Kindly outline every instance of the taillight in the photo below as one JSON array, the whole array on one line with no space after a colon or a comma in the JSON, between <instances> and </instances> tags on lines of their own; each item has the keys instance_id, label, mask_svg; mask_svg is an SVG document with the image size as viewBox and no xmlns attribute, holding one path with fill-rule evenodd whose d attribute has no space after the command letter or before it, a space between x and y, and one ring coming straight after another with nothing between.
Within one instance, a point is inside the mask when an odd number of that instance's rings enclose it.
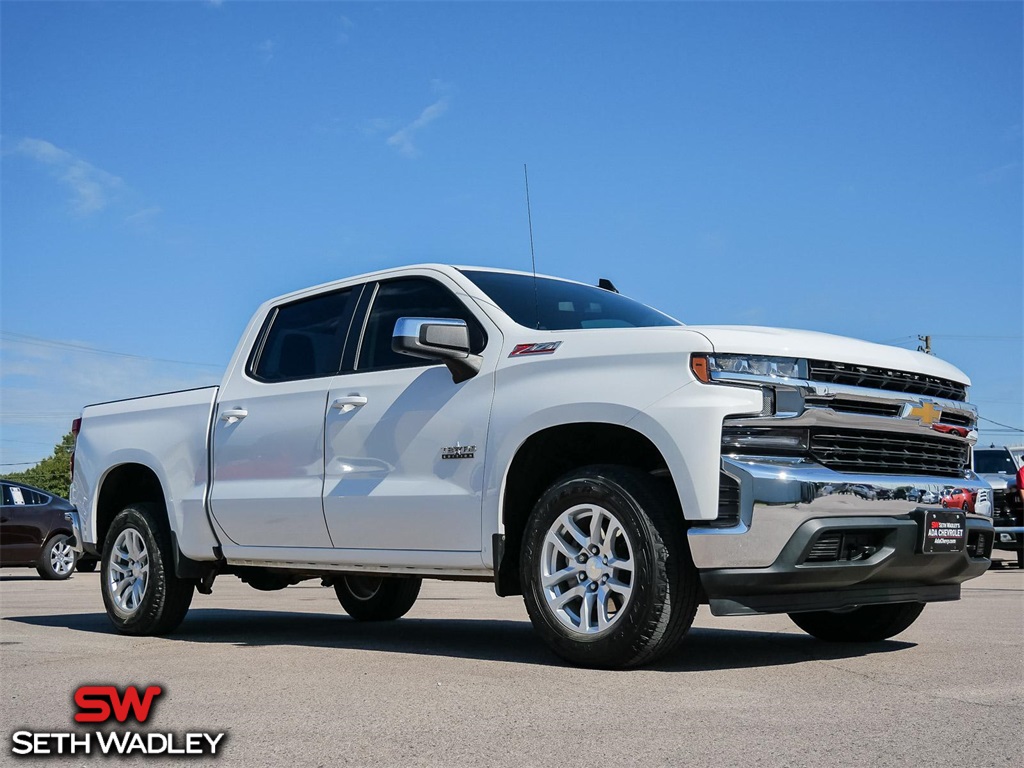
<instances>
[{"instance_id":1,"label":"taillight","mask_svg":"<svg viewBox=\"0 0 1024 768\"><path fill-rule=\"evenodd\" d=\"M81 430L82 419L80 417L74 419L72 423L71 431L76 443L79 434ZM72 482L74 480L75 460L75 446L73 446L70 455L70 478Z\"/></svg>"}]
</instances>

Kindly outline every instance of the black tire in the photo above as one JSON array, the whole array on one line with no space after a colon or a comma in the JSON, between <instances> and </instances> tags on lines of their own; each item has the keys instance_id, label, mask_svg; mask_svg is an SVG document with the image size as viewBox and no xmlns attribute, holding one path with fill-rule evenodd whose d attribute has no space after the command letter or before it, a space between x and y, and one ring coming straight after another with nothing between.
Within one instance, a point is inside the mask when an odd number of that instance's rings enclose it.
<instances>
[{"instance_id":1,"label":"black tire","mask_svg":"<svg viewBox=\"0 0 1024 768\"><path fill-rule=\"evenodd\" d=\"M90 557L81 557L76 564L76 570L79 572L94 572L97 568L99 562L97 559Z\"/></svg>"},{"instance_id":2,"label":"black tire","mask_svg":"<svg viewBox=\"0 0 1024 768\"><path fill-rule=\"evenodd\" d=\"M798 627L818 639L828 642L880 642L899 634L911 626L924 609L925 603L913 602L863 606L850 611L835 612L829 611L790 613L790 617Z\"/></svg>"},{"instance_id":3,"label":"black tire","mask_svg":"<svg viewBox=\"0 0 1024 768\"><path fill-rule=\"evenodd\" d=\"M352 618L361 621L388 621L397 619L405 615L412 607L418 596L423 581L417 577L397 577L368 574L342 576L335 581L334 588L340 604Z\"/></svg>"},{"instance_id":4,"label":"black tire","mask_svg":"<svg viewBox=\"0 0 1024 768\"><path fill-rule=\"evenodd\" d=\"M969 506L968 502L965 501L962 506L962 510L965 512L969 512Z\"/></svg>"},{"instance_id":5,"label":"black tire","mask_svg":"<svg viewBox=\"0 0 1024 768\"><path fill-rule=\"evenodd\" d=\"M40 558L36 566L36 570L43 579L50 580L67 580L74 572L77 555L68 544L69 537L64 534L56 534L47 540L41 551Z\"/></svg>"},{"instance_id":6,"label":"black tire","mask_svg":"<svg viewBox=\"0 0 1024 768\"><path fill-rule=\"evenodd\" d=\"M101 564L101 590L108 617L118 632L131 635L163 635L171 632L183 621L191 602L195 585L194 581L179 578L174 572L172 543L163 510L155 504L140 503L126 507L113 521L105 539ZM114 547L122 534L140 537L148 564L148 574L135 609L126 609L115 602L114 593L124 580L112 564L117 560L117 566L125 565L121 554L129 550Z\"/></svg>"},{"instance_id":7,"label":"black tire","mask_svg":"<svg viewBox=\"0 0 1024 768\"><path fill-rule=\"evenodd\" d=\"M623 466L597 465L578 469L555 482L538 501L527 524L521 553L520 570L526 607L536 631L555 653L575 665L599 668L623 668L648 663L674 649L691 625L698 605L699 579L687 545L682 513L670 485L639 470ZM577 529L590 510L590 542L594 542L595 520L603 544L590 547L562 536L570 530L561 522L572 516ZM543 587L544 571L557 565L557 574L578 569L568 580ZM618 582L621 587L628 576L630 592L624 599L616 594L613 586L601 591L601 584ZM616 573L610 570L609 558L631 563L630 569ZM556 538L580 551L571 559L566 549L554 543ZM597 627L592 627L594 611L598 614ZM593 591L593 608L586 605ZM610 553L608 558L601 558L601 550ZM601 629L601 617L608 625Z\"/></svg>"}]
</instances>

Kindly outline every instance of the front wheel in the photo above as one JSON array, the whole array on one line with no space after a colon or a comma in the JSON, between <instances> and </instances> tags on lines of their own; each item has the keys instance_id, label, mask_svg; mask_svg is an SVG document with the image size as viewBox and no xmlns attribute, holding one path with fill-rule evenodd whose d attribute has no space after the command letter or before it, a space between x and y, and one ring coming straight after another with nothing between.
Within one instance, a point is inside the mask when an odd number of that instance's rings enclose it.
<instances>
[{"instance_id":1,"label":"front wheel","mask_svg":"<svg viewBox=\"0 0 1024 768\"><path fill-rule=\"evenodd\" d=\"M666 484L641 471L630 467L597 465L580 469L556 481L538 501L527 524L520 565L526 607L534 627L554 652L572 663L590 667L619 668L648 663L674 648L692 623L698 600L698 577L686 543L681 510Z\"/></svg>"},{"instance_id":2,"label":"front wheel","mask_svg":"<svg viewBox=\"0 0 1024 768\"><path fill-rule=\"evenodd\" d=\"M339 601L346 612L354 619L361 621L386 621L398 619L409 611L417 599L423 581L416 577L392 577L369 575L348 575L340 577L333 586Z\"/></svg>"},{"instance_id":3,"label":"front wheel","mask_svg":"<svg viewBox=\"0 0 1024 768\"><path fill-rule=\"evenodd\" d=\"M788 614L795 624L810 635L827 642L879 642L890 638L904 631L912 625L924 609L924 603L913 602L863 606L847 611L819 611Z\"/></svg>"},{"instance_id":4,"label":"front wheel","mask_svg":"<svg viewBox=\"0 0 1024 768\"><path fill-rule=\"evenodd\" d=\"M37 571L42 578L49 580L64 580L69 578L73 573L77 556L69 542L69 537L64 534L56 534L45 543L37 567Z\"/></svg>"},{"instance_id":5,"label":"front wheel","mask_svg":"<svg viewBox=\"0 0 1024 768\"><path fill-rule=\"evenodd\" d=\"M108 617L119 632L131 635L162 635L173 631L185 617L194 593L194 582L177 577L174 571L170 536L161 510L155 504L132 504L117 515L109 529L104 543L101 570L101 590Z\"/></svg>"}]
</instances>

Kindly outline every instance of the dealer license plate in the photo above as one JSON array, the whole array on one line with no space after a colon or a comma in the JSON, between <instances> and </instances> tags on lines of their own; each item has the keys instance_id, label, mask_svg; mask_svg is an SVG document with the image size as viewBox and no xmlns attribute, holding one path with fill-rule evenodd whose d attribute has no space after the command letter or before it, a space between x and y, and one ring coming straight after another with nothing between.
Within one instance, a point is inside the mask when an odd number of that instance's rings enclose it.
<instances>
[{"instance_id":1,"label":"dealer license plate","mask_svg":"<svg viewBox=\"0 0 1024 768\"><path fill-rule=\"evenodd\" d=\"M922 552L927 554L936 553L958 552L963 551L966 537L966 518L963 512L929 510L925 512L923 523L924 527L922 547Z\"/></svg>"}]
</instances>

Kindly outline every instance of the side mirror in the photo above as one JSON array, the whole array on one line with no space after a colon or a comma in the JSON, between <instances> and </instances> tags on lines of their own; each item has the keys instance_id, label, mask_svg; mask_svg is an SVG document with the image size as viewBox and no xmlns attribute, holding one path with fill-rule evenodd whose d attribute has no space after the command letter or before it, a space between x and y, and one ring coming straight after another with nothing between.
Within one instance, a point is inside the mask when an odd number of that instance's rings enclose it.
<instances>
[{"instance_id":1,"label":"side mirror","mask_svg":"<svg viewBox=\"0 0 1024 768\"><path fill-rule=\"evenodd\" d=\"M460 383L474 376L479 372L482 360L479 356L471 354L468 326L464 320L440 318L418 318L404 317L397 320L391 345L395 352L412 356L441 361L450 369L454 383Z\"/></svg>"}]
</instances>

